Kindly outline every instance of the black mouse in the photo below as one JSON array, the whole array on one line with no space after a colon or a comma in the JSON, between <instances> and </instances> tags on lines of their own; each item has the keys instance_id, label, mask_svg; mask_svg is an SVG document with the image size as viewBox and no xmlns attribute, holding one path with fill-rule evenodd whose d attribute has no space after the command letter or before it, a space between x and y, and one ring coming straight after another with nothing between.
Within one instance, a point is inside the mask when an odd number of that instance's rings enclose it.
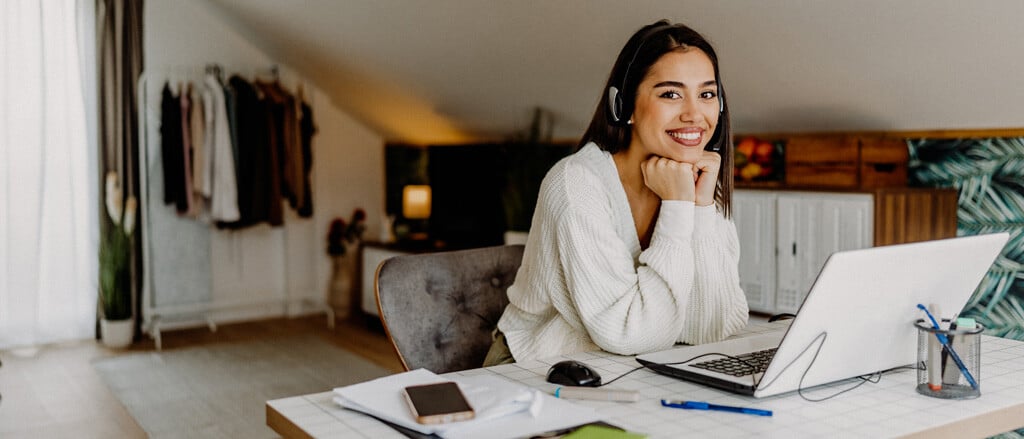
<instances>
[{"instance_id":1,"label":"black mouse","mask_svg":"<svg viewBox=\"0 0 1024 439\"><path fill-rule=\"evenodd\" d=\"M601 378L599 374L588 366L580 362L571 360L565 360L552 365L547 374L547 382L569 386L575 386L596 387L601 385Z\"/></svg>"}]
</instances>

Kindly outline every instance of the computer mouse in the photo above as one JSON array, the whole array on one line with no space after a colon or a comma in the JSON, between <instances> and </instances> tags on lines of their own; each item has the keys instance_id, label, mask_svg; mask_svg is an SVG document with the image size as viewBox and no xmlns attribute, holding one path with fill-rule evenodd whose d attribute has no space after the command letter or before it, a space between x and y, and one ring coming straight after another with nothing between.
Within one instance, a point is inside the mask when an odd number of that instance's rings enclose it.
<instances>
[{"instance_id":1,"label":"computer mouse","mask_svg":"<svg viewBox=\"0 0 1024 439\"><path fill-rule=\"evenodd\" d=\"M547 382L569 386L575 386L596 387L601 385L601 378L599 374L588 366L580 362L572 360L565 360L552 365L547 374Z\"/></svg>"}]
</instances>

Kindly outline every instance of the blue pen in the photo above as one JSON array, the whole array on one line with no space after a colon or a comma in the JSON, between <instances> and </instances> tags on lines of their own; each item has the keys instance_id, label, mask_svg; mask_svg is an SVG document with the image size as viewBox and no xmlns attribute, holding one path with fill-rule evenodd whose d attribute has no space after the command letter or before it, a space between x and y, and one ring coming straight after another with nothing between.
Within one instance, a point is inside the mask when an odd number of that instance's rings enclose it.
<instances>
[{"instance_id":1,"label":"blue pen","mask_svg":"<svg viewBox=\"0 0 1024 439\"><path fill-rule=\"evenodd\" d=\"M961 373L974 390L979 388L975 380L956 352L952 348L949 343L948 339L945 334L937 332L934 334L946 351L954 361ZM931 322L934 329L941 330L940 326L935 318L927 309L924 305L918 303L917 307L923 311L924 311Z\"/></svg>"},{"instance_id":2,"label":"blue pen","mask_svg":"<svg viewBox=\"0 0 1024 439\"><path fill-rule=\"evenodd\" d=\"M773 415L772 411L759 409L711 404L704 402L675 400L671 400L661 399L662 406L683 409L724 411L770 417Z\"/></svg>"}]
</instances>

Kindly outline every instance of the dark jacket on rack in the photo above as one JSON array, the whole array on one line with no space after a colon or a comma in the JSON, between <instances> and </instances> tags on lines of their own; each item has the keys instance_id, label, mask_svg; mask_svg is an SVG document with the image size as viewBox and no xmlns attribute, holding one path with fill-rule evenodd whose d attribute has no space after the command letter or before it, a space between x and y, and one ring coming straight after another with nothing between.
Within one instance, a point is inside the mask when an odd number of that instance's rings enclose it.
<instances>
[{"instance_id":1,"label":"dark jacket on rack","mask_svg":"<svg viewBox=\"0 0 1024 439\"><path fill-rule=\"evenodd\" d=\"M163 167L164 199L164 204L174 204L178 212L185 213L188 209L188 201L186 197L183 134L181 106L179 99L172 92L169 83L165 83L162 93L161 104L161 123L160 127L161 141L161 155Z\"/></svg>"},{"instance_id":2,"label":"dark jacket on rack","mask_svg":"<svg viewBox=\"0 0 1024 439\"><path fill-rule=\"evenodd\" d=\"M230 78L229 83L235 94L235 116L237 155L238 202L241 217L238 222L224 224L220 226L233 228L250 226L264 221L274 226L283 224L283 215L280 200L280 192L278 170L276 166L276 155L271 146L271 128L268 124L268 109L266 103L261 100L255 87L243 78L236 75Z\"/></svg>"},{"instance_id":3,"label":"dark jacket on rack","mask_svg":"<svg viewBox=\"0 0 1024 439\"><path fill-rule=\"evenodd\" d=\"M306 103L302 101L301 108L300 133L301 135L301 150L303 158L303 172L301 176L304 196L302 205L299 206L298 213L301 217L312 217L313 213L313 201L310 177L312 166L312 157L311 144L312 138L317 130L313 118L312 108Z\"/></svg>"}]
</instances>

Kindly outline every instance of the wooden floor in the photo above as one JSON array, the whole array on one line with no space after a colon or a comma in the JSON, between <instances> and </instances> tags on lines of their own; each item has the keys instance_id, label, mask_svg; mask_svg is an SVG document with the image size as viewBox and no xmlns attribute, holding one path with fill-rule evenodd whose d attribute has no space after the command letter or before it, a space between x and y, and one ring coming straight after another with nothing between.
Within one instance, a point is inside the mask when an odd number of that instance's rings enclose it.
<instances>
[{"instance_id":1,"label":"wooden floor","mask_svg":"<svg viewBox=\"0 0 1024 439\"><path fill-rule=\"evenodd\" d=\"M94 359L155 350L154 341L146 339L123 351L110 350L90 340L42 347L33 352L0 351L0 396L0 438L14 437L49 438L145 438L146 434L107 388L90 364ZM293 319L278 319L219 326L215 333L205 328L163 332L162 347L166 350L219 343L241 342L274 335L315 334L334 344L395 372L403 370L401 364L378 323L361 317L338 322L334 331L328 329L323 316L313 316Z\"/></svg>"}]
</instances>

